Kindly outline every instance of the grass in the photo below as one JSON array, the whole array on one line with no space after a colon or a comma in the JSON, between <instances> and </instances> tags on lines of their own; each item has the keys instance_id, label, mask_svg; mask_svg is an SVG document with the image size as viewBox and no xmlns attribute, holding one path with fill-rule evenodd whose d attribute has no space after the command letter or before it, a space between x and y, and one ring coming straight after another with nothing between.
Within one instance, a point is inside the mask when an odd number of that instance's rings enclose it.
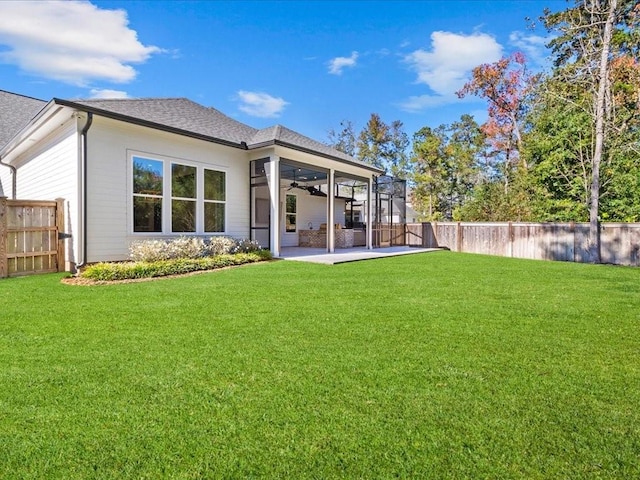
<instances>
[{"instance_id":1,"label":"grass","mask_svg":"<svg viewBox=\"0 0 640 480\"><path fill-rule=\"evenodd\" d=\"M60 284L59 274L0 280L0 478L17 478L639 478L640 463L640 270L620 267L538 262L440 252L331 266L286 262L263 263L190 277L124 285L86 287Z\"/></svg>"}]
</instances>

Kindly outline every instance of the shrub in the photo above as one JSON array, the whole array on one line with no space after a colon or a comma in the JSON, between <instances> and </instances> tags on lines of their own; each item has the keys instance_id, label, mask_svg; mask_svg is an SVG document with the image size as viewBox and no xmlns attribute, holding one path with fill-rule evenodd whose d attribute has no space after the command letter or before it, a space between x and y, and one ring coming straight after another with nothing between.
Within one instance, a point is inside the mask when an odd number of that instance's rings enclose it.
<instances>
[{"instance_id":1,"label":"shrub","mask_svg":"<svg viewBox=\"0 0 640 480\"><path fill-rule=\"evenodd\" d=\"M206 249L208 255L219 255L233 253L233 251L236 246L236 240L228 237L220 236L216 236L210 238L206 243Z\"/></svg>"},{"instance_id":2,"label":"shrub","mask_svg":"<svg viewBox=\"0 0 640 480\"><path fill-rule=\"evenodd\" d=\"M167 242L167 247L170 259L190 258L190 259L202 257L206 255L206 247L203 238L182 236L175 239L173 239Z\"/></svg>"},{"instance_id":3,"label":"shrub","mask_svg":"<svg viewBox=\"0 0 640 480\"><path fill-rule=\"evenodd\" d=\"M236 241L235 247L233 249L231 253L248 253L260 251L261 247L257 241L253 240L246 239L242 239Z\"/></svg>"},{"instance_id":4,"label":"shrub","mask_svg":"<svg viewBox=\"0 0 640 480\"><path fill-rule=\"evenodd\" d=\"M261 247L257 242L246 239L238 240L223 236L215 236L205 240L199 237L182 236L174 239L164 240L144 240L131 242L130 251L130 258L135 261L153 262L157 261L184 258L197 258L235 253L248 253L258 251Z\"/></svg>"},{"instance_id":5,"label":"shrub","mask_svg":"<svg viewBox=\"0 0 640 480\"><path fill-rule=\"evenodd\" d=\"M107 281L131 279L148 278L216 269L224 267L258 262L271 259L270 252L263 250L250 253L226 254L197 258L182 258L165 260L124 262L118 263L99 263L88 266L81 272L80 277L101 281Z\"/></svg>"},{"instance_id":6,"label":"shrub","mask_svg":"<svg viewBox=\"0 0 640 480\"><path fill-rule=\"evenodd\" d=\"M135 261L147 261L151 262L168 259L167 242L163 240L145 240L143 241L136 241L132 242L129 249L131 258Z\"/></svg>"}]
</instances>

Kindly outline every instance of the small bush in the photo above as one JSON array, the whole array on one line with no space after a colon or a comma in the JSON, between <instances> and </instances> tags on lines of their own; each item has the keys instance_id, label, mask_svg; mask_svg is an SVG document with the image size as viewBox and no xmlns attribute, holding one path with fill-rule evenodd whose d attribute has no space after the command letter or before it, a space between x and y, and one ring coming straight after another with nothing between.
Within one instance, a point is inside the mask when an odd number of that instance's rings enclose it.
<instances>
[{"instance_id":1,"label":"small bush","mask_svg":"<svg viewBox=\"0 0 640 480\"><path fill-rule=\"evenodd\" d=\"M253 240L245 239L240 239L242 240L237 240L235 245L231 253L250 253L260 251L261 247L257 241Z\"/></svg>"},{"instance_id":2,"label":"small bush","mask_svg":"<svg viewBox=\"0 0 640 480\"><path fill-rule=\"evenodd\" d=\"M80 277L99 281L106 281L149 278L222 268L224 267L258 262L271 259L270 252L262 250L257 252L248 253L228 254L197 258L184 258L152 261L154 262L141 261L114 263L98 263L87 267L81 272Z\"/></svg>"},{"instance_id":3,"label":"small bush","mask_svg":"<svg viewBox=\"0 0 640 480\"><path fill-rule=\"evenodd\" d=\"M258 242L246 239L236 240L230 237L220 236L211 237L207 240L197 237L182 236L174 239L164 240L148 240L134 241L130 246L130 258L135 261L154 262L158 261L185 258L192 259L226 254L258 252L261 248Z\"/></svg>"},{"instance_id":4,"label":"small bush","mask_svg":"<svg viewBox=\"0 0 640 480\"><path fill-rule=\"evenodd\" d=\"M198 237L184 237L168 240L150 240L134 241L130 246L130 258L135 261L142 261L151 262L181 258L198 258L206 255L206 247L204 241Z\"/></svg>"},{"instance_id":5,"label":"small bush","mask_svg":"<svg viewBox=\"0 0 640 480\"><path fill-rule=\"evenodd\" d=\"M206 249L205 242L200 237L190 237L182 236L167 242L167 247L170 259L174 259L187 258L192 259L202 257L206 255Z\"/></svg>"},{"instance_id":6,"label":"small bush","mask_svg":"<svg viewBox=\"0 0 640 480\"><path fill-rule=\"evenodd\" d=\"M237 241L229 237L220 236L212 237L206 242L207 254L212 256L233 253L233 251L236 246Z\"/></svg>"},{"instance_id":7,"label":"small bush","mask_svg":"<svg viewBox=\"0 0 640 480\"><path fill-rule=\"evenodd\" d=\"M168 257L166 241L162 240L145 240L143 241L136 241L132 242L129 248L130 254L130 258L136 261L146 261L151 262L168 259Z\"/></svg>"}]
</instances>

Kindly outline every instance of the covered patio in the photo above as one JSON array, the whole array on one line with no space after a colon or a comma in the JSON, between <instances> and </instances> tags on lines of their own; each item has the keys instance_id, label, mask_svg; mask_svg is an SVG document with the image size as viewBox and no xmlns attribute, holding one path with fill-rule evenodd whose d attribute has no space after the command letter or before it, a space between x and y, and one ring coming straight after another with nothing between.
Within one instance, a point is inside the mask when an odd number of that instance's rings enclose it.
<instances>
[{"instance_id":1,"label":"covered patio","mask_svg":"<svg viewBox=\"0 0 640 480\"><path fill-rule=\"evenodd\" d=\"M283 258L295 256L309 257L306 253L315 250L325 254L347 250L355 252L370 250L374 248L404 245L405 201L406 181L389 178L380 169L353 160L335 159L300 154L288 151L281 146L275 150L278 154L260 158L251 162L250 172L251 176L250 224L251 238L270 249L275 258Z\"/></svg>"}]
</instances>

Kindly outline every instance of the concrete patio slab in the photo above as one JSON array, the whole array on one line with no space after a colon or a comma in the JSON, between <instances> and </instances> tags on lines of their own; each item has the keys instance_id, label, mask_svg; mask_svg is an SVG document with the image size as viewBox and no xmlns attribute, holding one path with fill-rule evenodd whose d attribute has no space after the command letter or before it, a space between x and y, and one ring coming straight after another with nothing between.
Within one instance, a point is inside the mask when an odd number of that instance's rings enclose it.
<instances>
[{"instance_id":1,"label":"concrete patio slab","mask_svg":"<svg viewBox=\"0 0 640 480\"><path fill-rule=\"evenodd\" d=\"M333 253L327 253L325 249L319 248L289 247L282 248L278 258L288 260L327 264L331 265L335 264L366 260L380 258L428 252L440 250L436 248L422 248L401 246L393 247L377 248L369 250L365 248L358 248L338 249Z\"/></svg>"}]
</instances>

